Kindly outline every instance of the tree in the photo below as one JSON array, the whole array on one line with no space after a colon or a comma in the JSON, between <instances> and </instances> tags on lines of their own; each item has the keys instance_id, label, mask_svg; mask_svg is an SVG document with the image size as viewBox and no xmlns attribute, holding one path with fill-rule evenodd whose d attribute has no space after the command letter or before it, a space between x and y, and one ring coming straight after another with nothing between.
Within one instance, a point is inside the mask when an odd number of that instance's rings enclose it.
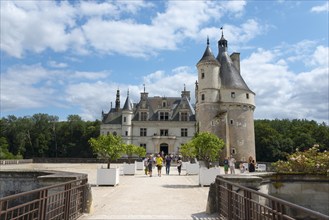
<instances>
[{"instance_id":1,"label":"tree","mask_svg":"<svg viewBox=\"0 0 329 220\"><path fill-rule=\"evenodd\" d=\"M138 146L137 145L136 153L139 158L139 159L146 156L146 149L144 147Z\"/></svg>"},{"instance_id":2,"label":"tree","mask_svg":"<svg viewBox=\"0 0 329 220\"><path fill-rule=\"evenodd\" d=\"M189 161L197 156L196 153L195 149L192 143L193 142L188 142L184 144L183 144L180 149L179 151L183 158L185 158Z\"/></svg>"},{"instance_id":3,"label":"tree","mask_svg":"<svg viewBox=\"0 0 329 220\"><path fill-rule=\"evenodd\" d=\"M215 135L211 133L207 132L200 132L202 133L198 133L194 138L193 136L192 140L186 145L189 146L193 149L191 155L196 155L199 160L203 160L204 161L207 168L210 168L210 163L217 160L219 157L221 151L224 147L225 144L223 140L219 138Z\"/></svg>"},{"instance_id":4,"label":"tree","mask_svg":"<svg viewBox=\"0 0 329 220\"><path fill-rule=\"evenodd\" d=\"M137 146L136 146L132 144L124 144L123 147L123 152L127 155L128 159L128 164L132 163L131 162L132 155L136 153L137 149Z\"/></svg>"},{"instance_id":5,"label":"tree","mask_svg":"<svg viewBox=\"0 0 329 220\"><path fill-rule=\"evenodd\" d=\"M120 158L123 152L123 145L124 145L121 137L120 136L116 136L112 134L108 134L110 135L100 135L99 137L95 138L90 138L88 142L91 146L94 152L101 158L107 159L107 166L108 170L110 168L110 164L111 162Z\"/></svg>"}]
</instances>

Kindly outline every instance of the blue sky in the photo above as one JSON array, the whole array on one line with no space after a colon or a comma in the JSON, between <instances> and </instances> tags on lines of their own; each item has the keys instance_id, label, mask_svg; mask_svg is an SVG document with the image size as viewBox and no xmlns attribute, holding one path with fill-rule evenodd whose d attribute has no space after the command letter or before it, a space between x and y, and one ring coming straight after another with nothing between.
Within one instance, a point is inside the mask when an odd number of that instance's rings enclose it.
<instances>
[{"instance_id":1,"label":"blue sky","mask_svg":"<svg viewBox=\"0 0 329 220\"><path fill-rule=\"evenodd\" d=\"M218 52L217 43L221 35L220 27L224 26L224 35L228 42L228 52L241 52L241 73L247 84L256 94L255 119L305 119L328 123L329 113L328 81L329 75L328 23L329 5L327 1L145 1L1 1L1 118L10 115L25 116L41 113L59 116L60 120L65 120L69 114L78 114L85 120L100 119L101 112L109 110L111 102L115 103L115 94L118 87L121 92L121 104L123 105L128 89L132 99L138 103L144 83L149 96L179 96L185 85L194 98L194 87L197 76L196 64L202 56L205 49L207 36L209 36L211 48L216 57Z\"/></svg>"}]
</instances>

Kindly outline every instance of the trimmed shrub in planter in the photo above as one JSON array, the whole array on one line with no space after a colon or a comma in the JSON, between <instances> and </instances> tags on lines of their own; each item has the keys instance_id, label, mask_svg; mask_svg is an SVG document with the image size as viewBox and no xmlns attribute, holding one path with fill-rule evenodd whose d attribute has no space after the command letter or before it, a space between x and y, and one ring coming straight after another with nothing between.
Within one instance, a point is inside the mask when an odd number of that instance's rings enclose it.
<instances>
[{"instance_id":1,"label":"trimmed shrub in planter","mask_svg":"<svg viewBox=\"0 0 329 220\"><path fill-rule=\"evenodd\" d=\"M110 135L101 135L97 138L92 138L89 140L89 144L90 144L93 150L97 154L99 158L107 159L107 169L98 169L97 172L97 185L117 185L119 182L119 169L116 168L110 169L110 164L111 162L120 158L122 154L123 143L121 138L120 136L116 136L112 134L108 134Z\"/></svg>"}]
</instances>

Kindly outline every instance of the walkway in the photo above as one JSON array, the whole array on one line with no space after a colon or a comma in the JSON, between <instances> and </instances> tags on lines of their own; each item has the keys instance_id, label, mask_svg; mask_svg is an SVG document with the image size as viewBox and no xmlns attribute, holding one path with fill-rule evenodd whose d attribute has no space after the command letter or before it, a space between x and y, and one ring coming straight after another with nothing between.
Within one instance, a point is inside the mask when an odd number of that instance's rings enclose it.
<instances>
[{"instance_id":1,"label":"walkway","mask_svg":"<svg viewBox=\"0 0 329 220\"><path fill-rule=\"evenodd\" d=\"M92 186L93 205L90 214L86 214L80 218L81 220L90 219L177 219L214 220L218 219L216 215L208 215L205 213L209 187L198 187L198 175L185 176L185 170L180 177L175 167L171 167L171 174L158 177L155 170L153 177L148 177L141 171L137 171L137 174L133 176L120 176L120 181L119 185L115 187L107 186L96 186L96 169L102 164L23 164L21 165L3 165L0 169L8 169L57 170L84 173L88 174L88 181ZM162 172L166 173L164 167ZM115 165L120 166L120 164Z\"/></svg>"}]
</instances>

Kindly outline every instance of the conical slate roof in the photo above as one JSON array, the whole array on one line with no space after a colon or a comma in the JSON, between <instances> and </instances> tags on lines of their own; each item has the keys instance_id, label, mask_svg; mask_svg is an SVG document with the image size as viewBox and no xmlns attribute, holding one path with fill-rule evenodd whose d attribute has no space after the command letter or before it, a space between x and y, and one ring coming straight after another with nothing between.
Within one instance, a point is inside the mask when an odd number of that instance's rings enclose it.
<instances>
[{"instance_id":1,"label":"conical slate roof","mask_svg":"<svg viewBox=\"0 0 329 220\"><path fill-rule=\"evenodd\" d=\"M129 94L130 93L128 93L125 103L123 107L123 111L133 111L133 105L130 99Z\"/></svg>"},{"instance_id":2,"label":"conical slate roof","mask_svg":"<svg viewBox=\"0 0 329 220\"><path fill-rule=\"evenodd\" d=\"M207 46L204 53L202 57L197 64L201 63L199 62L207 61L209 62L210 61L214 62L219 65L218 61L217 61L212 52L209 46L209 39L207 39Z\"/></svg>"},{"instance_id":3,"label":"conical slate roof","mask_svg":"<svg viewBox=\"0 0 329 220\"><path fill-rule=\"evenodd\" d=\"M221 65L220 70L220 75L222 87L228 89L240 89L249 91L253 93L249 88L243 79L239 72L234 65L233 62L227 52L223 52L219 58L221 59L219 60Z\"/></svg>"}]
</instances>

